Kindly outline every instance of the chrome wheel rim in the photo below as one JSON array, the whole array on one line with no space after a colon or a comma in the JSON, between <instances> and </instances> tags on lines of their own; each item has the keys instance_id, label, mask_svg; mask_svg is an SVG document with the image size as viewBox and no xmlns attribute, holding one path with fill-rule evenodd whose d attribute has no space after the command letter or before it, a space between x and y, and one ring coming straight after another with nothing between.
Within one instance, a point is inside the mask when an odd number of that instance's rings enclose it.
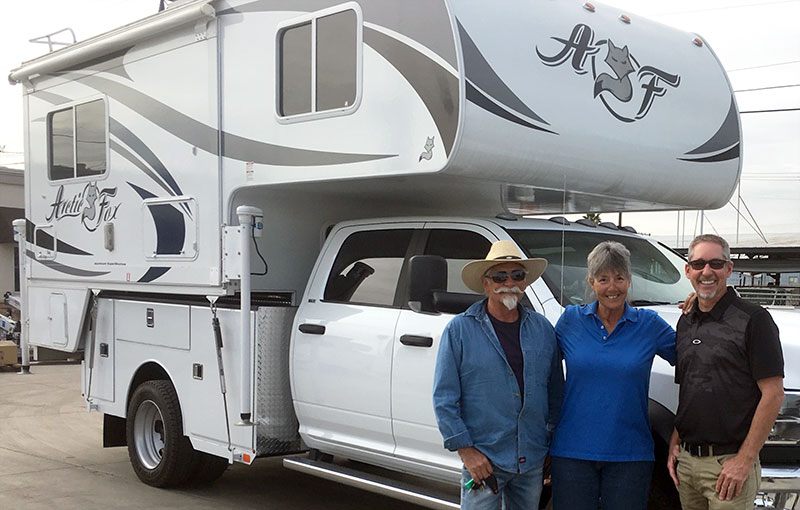
<instances>
[{"instance_id":1,"label":"chrome wheel rim","mask_svg":"<svg viewBox=\"0 0 800 510\"><path fill-rule=\"evenodd\" d=\"M160 463L162 459L165 445L165 437L164 422L162 414L156 403L151 400L146 400L139 405L134 418L134 436L136 452L139 460L144 467L151 470L156 468Z\"/></svg>"}]
</instances>

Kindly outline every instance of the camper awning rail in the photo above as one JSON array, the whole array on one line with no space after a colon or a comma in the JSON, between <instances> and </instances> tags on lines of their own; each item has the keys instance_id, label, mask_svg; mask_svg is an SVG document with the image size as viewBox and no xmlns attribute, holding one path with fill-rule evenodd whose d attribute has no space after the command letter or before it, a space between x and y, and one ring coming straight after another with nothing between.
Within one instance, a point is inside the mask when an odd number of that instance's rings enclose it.
<instances>
[{"instance_id":1,"label":"camper awning rail","mask_svg":"<svg viewBox=\"0 0 800 510\"><path fill-rule=\"evenodd\" d=\"M171 8L117 29L71 45L24 63L18 68L11 71L8 78L11 84L26 82L35 77L73 66L123 48L135 42L149 38L177 27L203 18L212 19L217 14L210 4L213 0L194 0Z\"/></svg>"}]
</instances>

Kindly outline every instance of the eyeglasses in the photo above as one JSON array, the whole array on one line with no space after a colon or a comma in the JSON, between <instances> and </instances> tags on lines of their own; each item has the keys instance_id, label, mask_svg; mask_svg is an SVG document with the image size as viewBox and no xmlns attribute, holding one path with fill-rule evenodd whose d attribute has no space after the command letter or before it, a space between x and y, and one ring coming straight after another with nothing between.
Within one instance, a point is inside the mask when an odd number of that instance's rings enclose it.
<instances>
[{"instance_id":1,"label":"eyeglasses","mask_svg":"<svg viewBox=\"0 0 800 510\"><path fill-rule=\"evenodd\" d=\"M699 259L687 262L691 268L695 270L703 270L707 264L711 266L711 268L716 270L721 269L729 262L723 259L713 259L709 260Z\"/></svg>"},{"instance_id":2,"label":"eyeglasses","mask_svg":"<svg viewBox=\"0 0 800 510\"><path fill-rule=\"evenodd\" d=\"M486 277L491 279L494 283L502 283L508 280L509 276L514 281L521 281L525 280L527 273L525 270L520 269L516 269L511 271L510 273L505 271L499 271L486 275Z\"/></svg>"}]
</instances>

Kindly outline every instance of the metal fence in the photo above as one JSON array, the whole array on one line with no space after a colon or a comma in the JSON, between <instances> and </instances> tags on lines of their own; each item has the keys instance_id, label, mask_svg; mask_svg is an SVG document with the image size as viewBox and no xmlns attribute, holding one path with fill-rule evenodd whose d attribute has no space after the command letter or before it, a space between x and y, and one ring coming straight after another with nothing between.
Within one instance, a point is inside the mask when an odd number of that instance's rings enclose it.
<instances>
[{"instance_id":1,"label":"metal fence","mask_svg":"<svg viewBox=\"0 0 800 510\"><path fill-rule=\"evenodd\" d=\"M772 287L737 287L736 290L743 299L765 306L787 306L800 307L800 288Z\"/></svg>"}]
</instances>

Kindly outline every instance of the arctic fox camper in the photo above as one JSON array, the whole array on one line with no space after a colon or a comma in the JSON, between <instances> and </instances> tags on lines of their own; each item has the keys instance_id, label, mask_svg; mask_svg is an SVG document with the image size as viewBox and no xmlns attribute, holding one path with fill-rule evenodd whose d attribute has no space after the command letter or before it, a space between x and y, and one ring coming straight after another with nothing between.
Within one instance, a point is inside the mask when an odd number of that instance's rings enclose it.
<instances>
[{"instance_id":1,"label":"arctic fox camper","mask_svg":"<svg viewBox=\"0 0 800 510\"><path fill-rule=\"evenodd\" d=\"M640 302L675 302L688 293L680 259L662 246L621 230L516 218L529 213L717 208L730 199L741 170L741 131L735 99L724 71L705 40L602 6L565 0L532 2L449 0L292 0L186 0L158 14L22 64L8 78L23 87L26 138L25 327L31 344L84 353L83 392L90 410L105 413L104 445L127 445L136 474L147 484L172 487L189 479L214 480L229 463L310 450L309 458L286 457L287 467L358 483L328 459L337 455L399 472L456 483L461 462L442 447L431 405L432 370L441 330L460 304L474 299L455 276L465 260L483 257L490 241L513 239L528 256L547 256L550 272L527 291L531 306L554 322L565 305L582 301L585 251L607 237L619 238L641 257ZM652 389L654 435L670 431L677 396L668 367L654 367ZM450 277L418 295L410 293L410 258L423 254L441 257ZM787 391L800 389L795 328L781 326L787 357ZM797 428L776 438L796 443L782 451L796 468L772 475L797 478ZM452 508L454 504L403 492L401 496L427 506ZM659 310L674 324L676 315L663 305Z\"/></svg>"}]
</instances>

